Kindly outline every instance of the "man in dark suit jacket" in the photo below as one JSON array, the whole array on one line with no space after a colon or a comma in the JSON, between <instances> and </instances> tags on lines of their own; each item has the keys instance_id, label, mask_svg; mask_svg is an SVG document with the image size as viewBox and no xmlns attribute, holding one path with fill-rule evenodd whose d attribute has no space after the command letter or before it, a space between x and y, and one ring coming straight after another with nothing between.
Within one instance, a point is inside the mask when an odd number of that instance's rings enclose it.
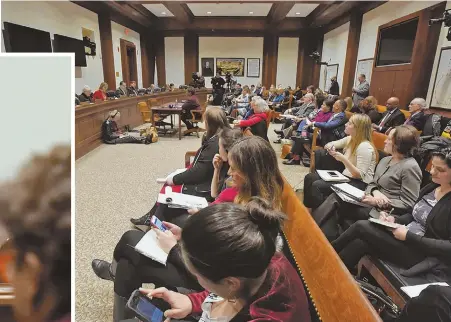
<instances>
[{"instance_id":1,"label":"man in dark suit jacket","mask_svg":"<svg viewBox=\"0 0 451 322\"><path fill-rule=\"evenodd\" d=\"M120 84L119 88L116 91L116 97L127 96L128 94L127 86L125 81L121 81Z\"/></svg>"},{"instance_id":2,"label":"man in dark suit jacket","mask_svg":"<svg viewBox=\"0 0 451 322\"><path fill-rule=\"evenodd\" d=\"M400 111L399 106L399 99L396 97L392 97L388 99L386 104L387 110L383 113L381 121L377 124L372 124L373 129L381 133L385 133L391 128L404 124L405 120L404 114Z\"/></svg>"},{"instance_id":3,"label":"man in dark suit jacket","mask_svg":"<svg viewBox=\"0 0 451 322\"><path fill-rule=\"evenodd\" d=\"M414 98L411 102L409 106L409 111L412 115L406 120L404 124L413 126L418 130L422 132L427 118L424 112L424 109L426 109L426 101L422 98Z\"/></svg>"},{"instance_id":4,"label":"man in dark suit jacket","mask_svg":"<svg viewBox=\"0 0 451 322\"><path fill-rule=\"evenodd\" d=\"M137 96L138 94L137 88L136 81L131 81L130 84L130 88L129 86L128 92L129 96Z\"/></svg>"}]
</instances>

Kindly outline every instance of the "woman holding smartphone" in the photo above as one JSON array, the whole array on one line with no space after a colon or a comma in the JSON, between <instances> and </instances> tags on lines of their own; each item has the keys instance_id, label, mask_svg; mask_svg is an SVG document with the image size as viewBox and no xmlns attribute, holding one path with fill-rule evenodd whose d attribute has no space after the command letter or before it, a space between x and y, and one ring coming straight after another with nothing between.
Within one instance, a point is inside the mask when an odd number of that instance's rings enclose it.
<instances>
[{"instance_id":1,"label":"woman holding smartphone","mask_svg":"<svg viewBox=\"0 0 451 322\"><path fill-rule=\"evenodd\" d=\"M345 132L348 136L342 139L328 143L324 146L328 154L322 154L320 158L324 158L326 162L320 162L327 167L321 167L321 164L316 164L316 168L320 170L336 170L340 171L351 180L349 183L362 190L366 189L366 185L372 181L374 175L374 171L378 160L378 154L372 140L372 135L371 120L367 115L359 114L354 114L345 125ZM334 182L328 182L324 180L315 172L306 175L304 182L304 203L306 207L315 209L321 205L324 201L332 192L331 187ZM342 149L343 153L337 151Z\"/></svg>"},{"instance_id":2,"label":"woman holding smartphone","mask_svg":"<svg viewBox=\"0 0 451 322\"><path fill-rule=\"evenodd\" d=\"M115 307L114 311L116 316L124 316L124 304L133 291L138 288L144 283L153 283L157 286L164 286L172 288L179 287L198 290L202 289L196 278L187 270L178 253L173 251L178 242L176 236L180 233L181 228L171 223L165 221L162 223L170 229L164 233L156 231L160 246L168 255L167 264L165 266L135 251L134 248L141 239L145 233L137 230L130 230L123 235L114 250L114 262L110 263L103 260L93 259L92 267L96 275L100 278L114 281L115 299ZM233 200L237 204L246 204L253 197L257 196L266 199L274 209L280 210L282 206L281 199L284 182L278 166L277 157L274 150L269 143L260 137L254 136L250 137L244 137L236 142L228 152L229 174L237 193Z\"/></svg>"},{"instance_id":3,"label":"woman holding smartphone","mask_svg":"<svg viewBox=\"0 0 451 322\"><path fill-rule=\"evenodd\" d=\"M183 319L192 315L201 316L202 321L221 321L240 322L251 321L298 322L311 321L306 294L302 283L295 269L282 254L276 252L275 242L285 215L271 209L271 204L259 198L251 198L245 206L228 203L220 204L203 209L189 219L183 231L179 237L181 246L177 248L187 268L198 280L204 291L197 293L182 294L163 288L141 291L149 296L162 299L170 304L172 308L165 312L166 322L170 319Z\"/></svg>"}]
</instances>

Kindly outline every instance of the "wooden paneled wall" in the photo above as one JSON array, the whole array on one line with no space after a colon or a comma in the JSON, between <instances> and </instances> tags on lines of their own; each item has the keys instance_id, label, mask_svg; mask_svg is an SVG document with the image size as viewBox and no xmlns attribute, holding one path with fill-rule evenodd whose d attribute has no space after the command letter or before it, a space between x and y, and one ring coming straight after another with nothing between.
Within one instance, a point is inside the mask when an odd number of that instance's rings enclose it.
<instances>
[{"instance_id":1,"label":"wooden paneled wall","mask_svg":"<svg viewBox=\"0 0 451 322\"><path fill-rule=\"evenodd\" d=\"M268 88L272 84L276 86L277 64L278 48L278 36L271 34L265 34L263 44L263 53L262 76L262 84Z\"/></svg>"},{"instance_id":2,"label":"wooden paneled wall","mask_svg":"<svg viewBox=\"0 0 451 322\"><path fill-rule=\"evenodd\" d=\"M192 73L200 70L199 65L199 35L195 33L186 33L184 37L184 64L185 68L184 73L185 84L189 84L192 80Z\"/></svg>"},{"instance_id":3,"label":"wooden paneled wall","mask_svg":"<svg viewBox=\"0 0 451 322\"><path fill-rule=\"evenodd\" d=\"M116 89L116 81L114 63L113 43L112 38L111 21L108 16L99 14L98 17L100 36L102 56L102 63L103 67L104 81L108 83L110 89Z\"/></svg>"}]
</instances>

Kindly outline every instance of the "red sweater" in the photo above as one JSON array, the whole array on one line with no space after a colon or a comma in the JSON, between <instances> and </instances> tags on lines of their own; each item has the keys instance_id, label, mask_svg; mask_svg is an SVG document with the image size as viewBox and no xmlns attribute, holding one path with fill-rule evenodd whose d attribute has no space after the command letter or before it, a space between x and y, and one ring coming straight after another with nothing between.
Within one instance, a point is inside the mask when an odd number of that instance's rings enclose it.
<instances>
[{"instance_id":1,"label":"red sweater","mask_svg":"<svg viewBox=\"0 0 451 322\"><path fill-rule=\"evenodd\" d=\"M101 91L102 90L98 90L93 93L93 100L97 100L98 99L102 100L106 100L106 94Z\"/></svg>"},{"instance_id":2,"label":"red sweater","mask_svg":"<svg viewBox=\"0 0 451 322\"><path fill-rule=\"evenodd\" d=\"M217 204L227 202L234 202L234 200L238 193L238 189L235 187L231 187L223 190L217 197L214 202L211 203L211 205L213 204Z\"/></svg>"},{"instance_id":3,"label":"red sweater","mask_svg":"<svg viewBox=\"0 0 451 322\"><path fill-rule=\"evenodd\" d=\"M281 254L276 254L271 261L266 279L264 283L255 296L251 299L251 303L243 308L230 322L240 321L259 322L267 321L276 322L311 322L307 296L303 284L295 269L285 257ZM192 314L202 314L201 305L210 292L205 291L204 292L188 294L193 306Z\"/></svg>"},{"instance_id":4,"label":"red sweater","mask_svg":"<svg viewBox=\"0 0 451 322\"><path fill-rule=\"evenodd\" d=\"M240 120L239 122L239 126L243 128L251 127L252 126L258 123L263 120L266 122L267 117L266 113L262 112L263 113L259 113L251 115L248 120Z\"/></svg>"}]
</instances>

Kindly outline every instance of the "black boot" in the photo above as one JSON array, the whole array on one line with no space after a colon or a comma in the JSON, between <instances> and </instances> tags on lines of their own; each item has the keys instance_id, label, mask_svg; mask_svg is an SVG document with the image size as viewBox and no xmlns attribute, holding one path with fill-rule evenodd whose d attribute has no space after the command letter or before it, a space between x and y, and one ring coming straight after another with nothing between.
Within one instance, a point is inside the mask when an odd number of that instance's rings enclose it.
<instances>
[{"instance_id":1,"label":"black boot","mask_svg":"<svg viewBox=\"0 0 451 322\"><path fill-rule=\"evenodd\" d=\"M106 280L114 281L115 276L113 275L111 264L103 260L95 259L92 262L92 268L95 274L100 278Z\"/></svg>"},{"instance_id":2,"label":"black boot","mask_svg":"<svg viewBox=\"0 0 451 322\"><path fill-rule=\"evenodd\" d=\"M293 157L291 153L291 152L287 154L284 159L287 160L291 160Z\"/></svg>"},{"instance_id":3,"label":"black boot","mask_svg":"<svg viewBox=\"0 0 451 322\"><path fill-rule=\"evenodd\" d=\"M150 218L154 215L157 208L157 204L155 204L150 211L141 217L137 219L132 218L130 219L131 223L137 226L143 225L146 226L150 226Z\"/></svg>"},{"instance_id":4,"label":"black boot","mask_svg":"<svg viewBox=\"0 0 451 322\"><path fill-rule=\"evenodd\" d=\"M131 319L135 317L135 316L131 310L126 307L126 304L128 300L128 298L126 298L122 297L115 293L114 296L113 317L113 321L115 322L119 322L127 319Z\"/></svg>"}]
</instances>

